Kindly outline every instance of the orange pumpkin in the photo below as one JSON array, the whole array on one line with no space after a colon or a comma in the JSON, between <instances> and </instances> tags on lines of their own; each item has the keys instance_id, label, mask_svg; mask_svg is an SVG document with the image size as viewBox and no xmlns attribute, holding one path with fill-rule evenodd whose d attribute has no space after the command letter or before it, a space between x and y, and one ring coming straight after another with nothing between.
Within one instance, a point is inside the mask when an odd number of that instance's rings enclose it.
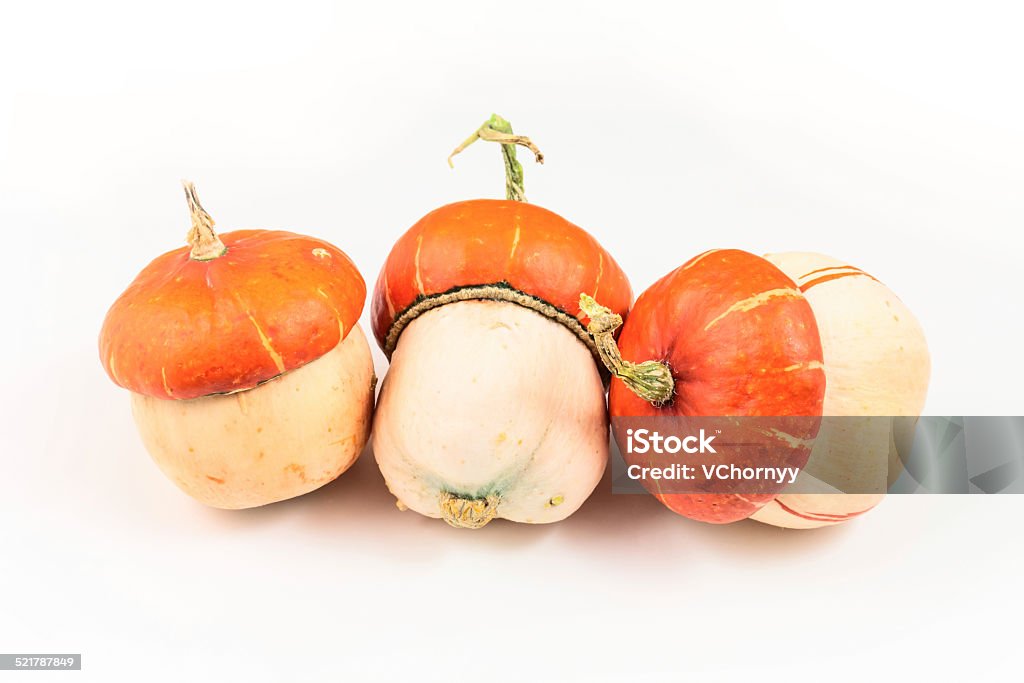
<instances>
[{"instance_id":1,"label":"orange pumpkin","mask_svg":"<svg viewBox=\"0 0 1024 683\"><path fill-rule=\"evenodd\" d=\"M597 353L578 303L579 291L595 292L624 316L633 298L627 278L612 256L588 233L551 211L524 202L521 167L515 157L515 144L529 147L541 162L541 154L526 137L513 135L508 123L495 115L455 152L478 138L500 142L505 159L507 199L464 201L441 207L422 218L398 240L384 263L374 291L372 314L375 336L392 363L380 395L374 429L374 454L398 505L459 527L478 528L497 516L520 522L553 522L570 515L589 496L603 472L607 457L607 418Z\"/></svg>"},{"instance_id":2,"label":"orange pumpkin","mask_svg":"<svg viewBox=\"0 0 1024 683\"><path fill-rule=\"evenodd\" d=\"M586 317L577 305L580 291L594 292L612 309L625 315L633 297L627 277L613 258L590 234L551 211L522 201L481 199L448 204L424 216L398 240L387 257L374 290L372 309L374 334L389 358L406 326L428 310L456 301L475 300L505 301L519 304L559 322L586 344L592 343L585 326Z\"/></svg>"},{"instance_id":3,"label":"orange pumpkin","mask_svg":"<svg viewBox=\"0 0 1024 683\"><path fill-rule=\"evenodd\" d=\"M101 361L112 381L132 392L135 417L146 445L157 462L178 485L203 502L222 507L249 507L299 495L331 480L354 462L366 440L372 408L373 370L368 348L357 323L365 298L364 280L345 253L325 241L285 231L243 230L217 235L191 184L185 186L192 217L189 245L164 254L148 264L111 307L102 326L99 343ZM285 385L291 394L312 393L300 397L283 395Z\"/></svg>"},{"instance_id":4,"label":"orange pumpkin","mask_svg":"<svg viewBox=\"0 0 1024 683\"><path fill-rule=\"evenodd\" d=\"M622 322L584 295L581 299L594 318L590 325L614 374L608 399L615 435L627 464L644 464L644 458L634 457L624 446L630 428L701 423L689 418L766 418L735 421L722 441L762 445L761 449L736 449L720 453L739 466L804 466L822 415L825 386L820 336L812 309L793 281L768 260L737 249L713 250L697 256L653 284L638 299L615 344L609 333ZM702 491L682 493L655 482L654 496L680 515L712 523L728 523L749 517L777 496L783 486L737 491L735 485L708 483ZM777 433L770 442L756 435L764 430ZM636 365L621 359L650 359Z\"/></svg>"}]
</instances>

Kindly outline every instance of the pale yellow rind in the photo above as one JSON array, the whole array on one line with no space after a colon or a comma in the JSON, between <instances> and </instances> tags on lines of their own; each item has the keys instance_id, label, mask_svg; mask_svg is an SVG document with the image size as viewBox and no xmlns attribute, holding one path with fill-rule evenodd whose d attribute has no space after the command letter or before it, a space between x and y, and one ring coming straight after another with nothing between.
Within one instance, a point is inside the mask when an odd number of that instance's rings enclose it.
<instances>
[{"instance_id":1,"label":"pale yellow rind","mask_svg":"<svg viewBox=\"0 0 1024 683\"><path fill-rule=\"evenodd\" d=\"M918 416L923 408L930 375L930 359L923 330L911 311L883 284L843 262L821 254L793 252L765 256L801 287L814 312L821 337L826 378L824 416L876 417ZM840 523L844 516L869 510L885 496L893 430L888 420L825 420L800 483L801 490L821 490L823 494L783 494L752 516L758 521L789 528L812 528ZM856 494L824 494L832 488L821 482L834 484L843 490L863 492Z\"/></svg>"},{"instance_id":2,"label":"pale yellow rind","mask_svg":"<svg viewBox=\"0 0 1024 683\"><path fill-rule=\"evenodd\" d=\"M166 400L132 393L132 411L145 446L163 473L193 498L216 508L234 509L254 507L302 495L331 482L354 463L368 440L373 408L373 363L363 331L356 325L342 342L322 357L248 391L188 400Z\"/></svg>"}]
</instances>

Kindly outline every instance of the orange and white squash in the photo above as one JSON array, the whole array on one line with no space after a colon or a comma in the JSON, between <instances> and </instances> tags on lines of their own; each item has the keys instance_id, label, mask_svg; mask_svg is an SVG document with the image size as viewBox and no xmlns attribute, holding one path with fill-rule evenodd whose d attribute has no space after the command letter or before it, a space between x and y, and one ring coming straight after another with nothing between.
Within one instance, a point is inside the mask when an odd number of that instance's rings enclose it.
<instances>
[{"instance_id":1,"label":"orange and white squash","mask_svg":"<svg viewBox=\"0 0 1024 683\"><path fill-rule=\"evenodd\" d=\"M673 424L701 417L784 418L769 420L779 443L764 452L769 461L751 464L803 466L810 452L808 442L816 433L825 391L821 344L814 316L808 302L789 277L767 260L739 249L711 250L692 259L654 283L637 299L615 345L610 334L623 321L588 296L580 297L591 319L590 327L613 378L608 396L613 431L628 465L645 465L645 458L633 458L625 447L628 420L638 418L652 425ZM651 491L665 506L681 515L710 523L728 523L747 518L774 498L776 491L737 491L727 485L693 493L672 489ZM735 439L746 426L740 424L729 437Z\"/></svg>"},{"instance_id":2,"label":"orange and white squash","mask_svg":"<svg viewBox=\"0 0 1024 683\"><path fill-rule=\"evenodd\" d=\"M495 116L476 135L502 143L507 172L508 200L468 200L439 208L421 219L396 242L383 267L373 295L374 333L392 363L383 384L374 423L373 450L386 483L400 506L463 528L480 528L496 517L533 524L560 521L578 509L598 483L606 466L608 425L601 374L577 299L580 291L600 293L615 310L625 314L631 302L630 284L613 258L588 233L552 212L523 201L521 168L515 158L514 143L534 147L527 139L512 135L507 123Z\"/></svg>"},{"instance_id":3,"label":"orange and white squash","mask_svg":"<svg viewBox=\"0 0 1024 683\"><path fill-rule=\"evenodd\" d=\"M344 253L325 241L284 231L240 230L217 236L190 183L185 185L193 222L188 246L166 253L149 264L109 309L100 336L100 358L111 380L131 392L134 418L147 450L167 477L198 501L220 508L248 508L298 496L330 482L353 464L368 438L373 406L374 369L366 340L357 323L365 298L365 285L356 267Z\"/></svg>"},{"instance_id":4,"label":"orange and white squash","mask_svg":"<svg viewBox=\"0 0 1024 683\"><path fill-rule=\"evenodd\" d=\"M750 518L781 527L812 528L840 523L862 514L881 501L889 481L889 458L894 438L892 418L921 414L931 368L924 334L916 319L890 290L864 271L819 254L791 253L760 257L737 250L713 250L697 256L654 284L639 297L615 344L609 334L623 321L585 296L580 297L591 318L591 330L614 377L609 398L614 431L621 446L625 441L622 432L629 419L657 417L740 417L769 424L775 419L802 415L790 454L781 448L766 453L802 468L795 486L757 494L653 492L669 508L685 516L716 524Z\"/></svg>"}]
</instances>

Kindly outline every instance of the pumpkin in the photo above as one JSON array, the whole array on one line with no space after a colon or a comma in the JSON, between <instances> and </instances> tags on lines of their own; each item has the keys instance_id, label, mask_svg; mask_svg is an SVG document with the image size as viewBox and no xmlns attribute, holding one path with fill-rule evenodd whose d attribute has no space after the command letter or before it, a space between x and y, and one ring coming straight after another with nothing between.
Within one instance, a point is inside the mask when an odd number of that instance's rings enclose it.
<instances>
[{"instance_id":1,"label":"pumpkin","mask_svg":"<svg viewBox=\"0 0 1024 683\"><path fill-rule=\"evenodd\" d=\"M782 494L751 517L758 521L789 528L811 528L833 525L855 518L874 507L883 497L889 482L890 444L898 440L893 431L908 420L891 420L919 416L924 406L930 374L930 359L924 333L916 318L888 287L866 272L831 257L813 253L784 253L765 256L796 282L813 309L821 337L827 383L823 411L826 416L843 416L835 420L825 420L814 446L799 494ZM802 493L813 488L817 482L825 492L832 484L857 493Z\"/></svg>"},{"instance_id":2,"label":"pumpkin","mask_svg":"<svg viewBox=\"0 0 1024 683\"><path fill-rule=\"evenodd\" d=\"M632 297L628 279L613 258L588 233L554 213L526 202L515 145L525 146L544 159L528 137L514 135L508 122L495 114L453 154L479 138L500 143L506 166L506 200L477 199L443 206L424 216L397 241L382 267L372 298L373 332L391 363L380 393L373 431L373 451L383 476L398 505L462 528L480 528L496 517L527 523L555 522L575 512L594 489L606 466L608 430L603 381L596 358L597 353L577 301L580 290L600 296L619 314L627 313Z\"/></svg>"},{"instance_id":3,"label":"pumpkin","mask_svg":"<svg viewBox=\"0 0 1024 683\"><path fill-rule=\"evenodd\" d=\"M624 447L626 427L617 418L662 418L671 425L673 418L710 417L793 417L816 418L821 415L825 391L822 348L813 310L794 282L771 262L742 250L713 250L697 256L653 284L636 301L616 343L611 334L622 322L617 315L584 294L580 303L591 319L590 327L607 366L614 376L610 387L609 402L614 434L628 463L633 458ZM740 493L710 489L701 493L652 492L665 506L684 516L711 523L728 523L748 517L773 499L777 492ZM771 451L775 464L803 465L809 455L809 444L817 432L817 419L773 423L778 442ZM638 364L624 359L648 359Z\"/></svg>"},{"instance_id":4,"label":"pumpkin","mask_svg":"<svg viewBox=\"0 0 1024 683\"><path fill-rule=\"evenodd\" d=\"M372 415L374 375L368 344L357 323L365 298L365 285L355 265L341 250L323 240L279 230L240 230L217 235L212 217L201 207L193 184L184 183L192 221L187 246L163 254L146 266L108 311L99 337L100 358L108 376L130 392L134 418L147 450L167 477L195 499L218 508L247 508L298 496L330 482L353 464L366 442Z\"/></svg>"},{"instance_id":5,"label":"pumpkin","mask_svg":"<svg viewBox=\"0 0 1024 683\"><path fill-rule=\"evenodd\" d=\"M750 517L764 523L791 528L813 528L841 523L865 513L881 500L891 477L889 465L894 442L900 441L901 416L919 416L926 395L930 366L924 335L916 319L888 288L862 270L820 254L790 253L761 257L735 250L713 250L695 257L639 296L616 344L610 334L622 321L584 294L580 302L591 317L590 328L613 375L609 401L617 441L624 444L623 431L633 418L724 416L764 417L777 426L779 417L806 416L804 420L789 421L792 453L781 447L772 452L789 464L799 463L802 469L790 493L785 488L756 494L653 493L667 506L682 515L707 522L726 523ZM825 416L812 429L812 416ZM638 364L623 358L650 358Z\"/></svg>"}]
</instances>

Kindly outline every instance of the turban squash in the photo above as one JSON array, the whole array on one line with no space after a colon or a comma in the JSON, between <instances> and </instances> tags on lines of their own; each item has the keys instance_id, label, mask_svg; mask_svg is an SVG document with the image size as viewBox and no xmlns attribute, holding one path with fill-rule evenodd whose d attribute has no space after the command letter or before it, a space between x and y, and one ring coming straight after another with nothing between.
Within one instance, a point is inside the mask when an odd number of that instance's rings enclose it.
<instances>
[{"instance_id":1,"label":"turban squash","mask_svg":"<svg viewBox=\"0 0 1024 683\"><path fill-rule=\"evenodd\" d=\"M374 423L373 452L397 505L463 528L479 528L495 517L530 523L554 522L572 514L592 492L606 467L608 430L603 380L578 302L579 291L600 295L616 311L625 315L633 298L627 278L613 258L590 234L549 210L525 202L522 192L522 169L515 157L515 144L536 149L527 138L513 135L506 121L494 116L462 146L478 138L501 142L507 170L507 200L467 200L441 207L424 216L397 241L383 265L372 298L373 333L392 362L382 387Z\"/></svg>"},{"instance_id":2,"label":"turban squash","mask_svg":"<svg viewBox=\"0 0 1024 683\"><path fill-rule=\"evenodd\" d=\"M930 366L923 332L913 315L885 286L863 271L826 256L803 253L775 254L763 258L737 249L706 251L658 281L638 298L615 345L610 334L622 321L587 296L580 301L591 317L590 328L614 377L608 401L617 443L626 444L625 426L649 418L744 417L746 429L771 428L779 442L758 465L796 465L802 469L794 494L781 487L757 492L709 489L699 492L654 492L661 502L680 515L711 523L727 523L751 517L764 523L793 528L811 528L844 522L872 508L884 495L893 416L918 415L924 403ZM637 459L622 449L627 461Z\"/></svg>"},{"instance_id":3,"label":"turban squash","mask_svg":"<svg viewBox=\"0 0 1024 683\"><path fill-rule=\"evenodd\" d=\"M365 284L355 265L341 250L322 240L280 230L240 230L217 235L192 186L185 183L192 221L188 246L165 253L148 264L110 308L98 340L101 361L111 380L130 391L133 415L146 448L163 472L185 492L208 505L224 508L247 508L298 496L333 480L355 461L368 438L373 404L373 367L367 342L357 323L365 298Z\"/></svg>"}]
</instances>

